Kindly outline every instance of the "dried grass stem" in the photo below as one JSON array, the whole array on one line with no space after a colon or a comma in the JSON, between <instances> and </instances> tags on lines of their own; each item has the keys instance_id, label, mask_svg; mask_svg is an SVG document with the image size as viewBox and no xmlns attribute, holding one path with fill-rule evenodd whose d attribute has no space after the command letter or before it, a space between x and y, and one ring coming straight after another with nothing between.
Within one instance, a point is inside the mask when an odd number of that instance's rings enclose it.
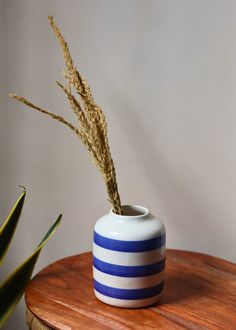
<instances>
[{"instance_id":1,"label":"dried grass stem","mask_svg":"<svg viewBox=\"0 0 236 330\"><path fill-rule=\"evenodd\" d=\"M67 121L62 117L47 110L40 108L24 98L15 94L8 94L14 99L40 112L45 114L69 127L81 140L89 152L94 162L101 173L105 183L109 201L110 201L113 206L113 211L118 214L122 214L122 209L116 178L116 173L114 163L111 154L108 140L107 129L107 125L104 113L94 100L89 86L86 81L80 74L76 68L71 57L68 45L52 17L50 16L48 20L61 47L63 52L66 69L64 76L67 81L68 87L66 87L59 82L56 82L65 94L72 109L79 123L79 128ZM80 98L78 100L72 93L72 87Z\"/></svg>"}]
</instances>

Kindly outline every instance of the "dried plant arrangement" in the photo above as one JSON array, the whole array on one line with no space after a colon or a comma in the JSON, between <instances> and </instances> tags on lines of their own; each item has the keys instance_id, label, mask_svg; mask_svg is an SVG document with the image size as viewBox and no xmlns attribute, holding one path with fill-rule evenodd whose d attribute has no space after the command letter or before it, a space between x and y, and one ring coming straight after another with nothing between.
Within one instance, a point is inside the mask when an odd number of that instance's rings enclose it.
<instances>
[{"instance_id":1,"label":"dried plant arrangement","mask_svg":"<svg viewBox=\"0 0 236 330\"><path fill-rule=\"evenodd\" d=\"M114 213L121 215L122 211L121 202L118 190L115 167L111 154L108 139L106 118L101 108L95 102L88 84L84 78L80 74L75 66L69 50L68 45L56 23L51 15L48 19L50 25L62 49L66 68L64 74L64 76L67 82L66 86L57 81L58 86L60 87L65 94L72 109L78 121L78 127L70 123L61 116L41 108L22 97L15 94L9 94L9 96L33 109L45 114L69 127L80 139L87 149L93 161L102 175L105 183L109 202L112 204ZM77 95L77 98L74 93L74 91Z\"/></svg>"}]
</instances>

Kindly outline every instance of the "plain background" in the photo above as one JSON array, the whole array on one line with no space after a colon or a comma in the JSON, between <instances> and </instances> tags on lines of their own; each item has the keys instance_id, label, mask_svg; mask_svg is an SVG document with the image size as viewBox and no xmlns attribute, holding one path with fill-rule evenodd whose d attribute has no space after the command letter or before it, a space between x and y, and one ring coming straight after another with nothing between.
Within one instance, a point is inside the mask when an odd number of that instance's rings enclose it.
<instances>
[{"instance_id":1,"label":"plain background","mask_svg":"<svg viewBox=\"0 0 236 330\"><path fill-rule=\"evenodd\" d=\"M22 190L17 185L27 186L27 196L23 214L5 265L1 270L1 280L10 272L32 251L59 213L63 213L63 222L55 235L42 252L36 271L57 259L91 249L92 233L94 222L110 209L102 180L90 161L86 151L76 136L65 127L9 99L7 93L14 92L27 97L35 103L62 115L70 120L74 119L62 93L55 84L55 80L62 80L61 72L64 65L61 52L47 22L47 15L53 15L69 43L75 62L82 74L89 82L97 102L105 112L109 127L109 136L112 153L116 166L121 197L124 204L140 204L146 206L165 223L167 230L167 247L198 251L236 262L235 234L236 230L236 42L236 1L224 0L152 0L69 0L0 0L0 197L0 215L3 220ZM27 329L24 321L24 305L22 301L6 325L5 329Z\"/></svg>"}]
</instances>

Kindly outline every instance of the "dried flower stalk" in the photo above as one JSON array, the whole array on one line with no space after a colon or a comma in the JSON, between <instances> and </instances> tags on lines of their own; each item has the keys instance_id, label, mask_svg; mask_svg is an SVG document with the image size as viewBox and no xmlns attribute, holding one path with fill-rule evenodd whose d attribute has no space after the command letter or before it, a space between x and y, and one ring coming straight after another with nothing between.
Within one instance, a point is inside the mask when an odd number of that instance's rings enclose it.
<instances>
[{"instance_id":1,"label":"dried flower stalk","mask_svg":"<svg viewBox=\"0 0 236 330\"><path fill-rule=\"evenodd\" d=\"M113 211L118 214L122 214L122 209L116 178L116 173L114 163L112 158L108 141L107 128L106 120L103 112L99 106L95 103L89 86L86 81L82 77L76 68L71 57L68 45L52 17L50 16L48 20L61 47L63 52L66 68L64 76L67 81L67 87L58 82L56 82L65 94L72 109L79 123L79 127L76 127L67 121L62 117L47 110L41 108L35 105L24 98L15 94L9 94L10 97L40 112L45 114L69 127L81 140L89 152L94 162L101 173L105 182L106 188L108 195L108 199L113 206ZM72 93L72 87L80 98L78 100Z\"/></svg>"}]
</instances>

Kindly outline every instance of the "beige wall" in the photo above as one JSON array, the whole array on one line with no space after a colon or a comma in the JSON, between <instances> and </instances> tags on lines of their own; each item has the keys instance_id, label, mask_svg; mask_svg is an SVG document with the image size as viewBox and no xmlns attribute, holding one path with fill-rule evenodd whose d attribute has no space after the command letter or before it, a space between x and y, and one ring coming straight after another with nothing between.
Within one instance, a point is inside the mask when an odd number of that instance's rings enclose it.
<instances>
[{"instance_id":1,"label":"beige wall","mask_svg":"<svg viewBox=\"0 0 236 330\"><path fill-rule=\"evenodd\" d=\"M117 168L118 180L123 203L142 204L161 217L167 228L167 247L199 251L236 261L235 235L236 231L236 39L236 1L200 0L137 1L81 0L60 1L46 0L0 0L0 70L0 207L1 217L5 217L10 207L21 191L18 185L26 185L27 197L23 215L5 266L1 278L27 256L59 213L63 212L63 223L55 236L43 251L37 266L38 270L57 259L91 249L92 229L96 220L110 208L101 179L91 164L86 152L76 137L67 129L43 116L9 100L6 93L13 91L26 96L41 105L57 112L72 120L72 116L62 94L54 82L61 79L62 56L47 23L47 14L53 14L70 44L72 53L80 70L90 83L97 101L103 108L109 124L109 134L113 157ZM22 302L5 328L10 329L25 329Z\"/></svg>"}]
</instances>

